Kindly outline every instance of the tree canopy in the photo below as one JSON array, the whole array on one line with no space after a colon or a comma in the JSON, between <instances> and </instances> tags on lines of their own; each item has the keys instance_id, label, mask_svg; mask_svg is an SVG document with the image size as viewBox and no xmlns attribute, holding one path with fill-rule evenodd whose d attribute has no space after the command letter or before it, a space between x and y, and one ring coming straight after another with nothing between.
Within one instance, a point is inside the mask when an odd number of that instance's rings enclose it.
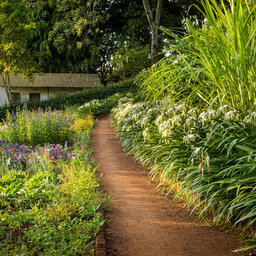
<instances>
[{"instance_id":1,"label":"tree canopy","mask_svg":"<svg viewBox=\"0 0 256 256\"><path fill-rule=\"evenodd\" d=\"M136 49L148 49L151 43L152 25L150 28L142 0L85 0L24 0L20 1L12 0L1 2L16 3L17 13L20 5L25 6L26 14L35 23L35 29L32 37L27 37L29 50L37 53L36 60L42 72L55 72L92 73L99 72L102 82L107 83L107 74L111 74L115 68L115 74L118 68L113 58L121 52L128 55ZM183 15L187 15L188 8L193 1L177 0L165 0L162 4L161 16L157 25L165 29L182 29L182 23ZM161 32L157 35L158 41L158 49L155 54L161 53L164 43L165 34ZM150 1L152 14L156 12L157 0ZM143 55L147 60L150 56L149 52ZM137 56L143 56L137 53Z\"/></svg>"},{"instance_id":2,"label":"tree canopy","mask_svg":"<svg viewBox=\"0 0 256 256\"><path fill-rule=\"evenodd\" d=\"M9 0L7 1L0 1L0 69L0 74L3 80L4 85L6 90L7 97L9 102L11 102L11 86L9 74L16 74L21 73L26 76L31 77L37 66L33 59L33 55L30 48L28 46L28 39L33 36L33 29L35 25L31 20L28 14L28 9L26 5L22 2L18 0Z\"/></svg>"}]
</instances>

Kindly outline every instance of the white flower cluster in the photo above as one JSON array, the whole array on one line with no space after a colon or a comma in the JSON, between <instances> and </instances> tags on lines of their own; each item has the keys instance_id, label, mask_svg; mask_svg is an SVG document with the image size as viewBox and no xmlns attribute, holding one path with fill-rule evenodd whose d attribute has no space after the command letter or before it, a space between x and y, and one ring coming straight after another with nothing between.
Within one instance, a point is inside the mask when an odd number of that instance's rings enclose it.
<instances>
[{"instance_id":1,"label":"white flower cluster","mask_svg":"<svg viewBox=\"0 0 256 256\"><path fill-rule=\"evenodd\" d=\"M149 128L145 128L143 131L143 134L142 132L145 141L150 140L150 137Z\"/></svg>"},{"instance_id":2,"label":"white flower cluster","mask_svg":"<svg viewBox=\"0 0 256 256\"><path fill-rule=\"evenodd\" d=\"M197 136L196 134L189 134L183 137L183 142L187 144L191 143L189 142L194 142L196 140Z\"/></svg>"},{"instance_id":3,"label":"white flower cluster","mask_svg":"<svg viewBox=\"0 0 256 256\"><path fill-rule=\"evenodd\" d=\"M170 121L162 121L164 122L160 122L158 126L157 125L159 133L161 134L163 138L169 137L172 133L172 130L170 126Z\"/></svg>"},{"instance_id":4,"label":"white flower cluster","mask_svg":"<svg viewBox=\"0 0 256 256\"><path fill-rule=\"evenodd\" d=\"M132 99L128 98L124 98L119 101L119 105L113 112L116 120L118 124L121 124L121 130L131 132L135 129L141 132L145 141L150 140L151 136L150 132L156 130L161 135L163 143L168 143L175 138L178 133L183 135L183 144L189 144L193 147L194 143L200 138L199 131L206 127L211 131L213 127L217 124L217 120L226 120L256 123L256 111L247 116L242 120L241 115L237 110L227 105L222 106L217 109L207 109L201 112L196 108L189 108L185 103L177 104L179 103L171 104L169 99L153 102L143 102L132 104ZM193 152L196 156L196 152L200 150L196 147Z\"/></svg>"},{"instance_id":5,"label":"white flower cluster","mask_svg":"<svg viewBox=\"0 0 256 256\"><path fill-rule=\"evenodd\" d=\"M113 95L108 97L109 98L99 99L101 100L96 99L92 100L91 101L84 104L79 107L78 106L78 111L85 112L90 112L90 110L95 109L99 109L103 107L105 103L110 101L116 99L120 98L122 96L118 93L117 93Z\"/></svg>"},{"instance_id":6,"label":"white flower cluster","mask_svg":"<svg viewBox=\"0 0 256 256\"><path fill-rule=\"evenodd\" d=\"M243 121L246 123L251 123L256 124L256 112L253 112L251 113L245 117Z\"/></svg>"},{"instance_id":7,"label":"white flower cluster","mask_svg":"<svg viewBox=\"0 0 256 256\"><path fill-rule=\"evenodd\" d=\"M129 103L124 103L120 105L115 109L114 110L113 112L118 123L122 121L120 120L123 120L126 116L133 108L134 107L133 104L128 102Z\"/></svg>"},{"instance_id":8,"label":"white flower cluster","mask_svg":"<svg viewBox=\"0 0 256 256\"><path fill-rule=\"evenodd\" d=\"M233 120L238 121L240 118L240 113L236 110L232 110L228 112L227 112L224 117L224 119L229 120Z\"/></svg>"},{"instance_id":9,"label":"white flower cluster","mask_svg":"<svg viewBox=\"0 0 256 256\"><path fill-rule=\"evenodd\" d=\"M88 108L91 108L93 106L100 106L101 105L100 100L95 99L91 101L84 104L77 109L80 110L84 110Z\"/></svg>"},{"instance_id":10,"label":"white flower cluster","mask_svg":"<svg viewBox=\"0 0 256 256\"><path fill-rule=\"evenodd\" d=\"M205 124L210 122L218 116L218 111L211 109L209 109L205 111L200 113L198 117L200 123L201 121L202 125L206 125Z\"/></svg>"},{"instance_id":11,"label":"white flower cluster","mask_svg":"<svg viewBox=\"0 0 256 256\"><path fill-rule=\"evenodd\" d=\"M183 127L184 124L183 117L187 112L187 106L184 104L169 104L169 99L158 101L153 103L149 102L138 103L132 104L130 99L124 98L119 101L118 107L113 110L113 113L118 124L122 124L120 129L123 131L130 131L136 127L141 130L144 140L150 140L150 135L149 131L152 126L156 127L159 133L166 142L168 142L167 138L171 136L174 132L175 128ZM194 115L195 110L191 110L191 115Z\"/></svg>"}]
</instances>

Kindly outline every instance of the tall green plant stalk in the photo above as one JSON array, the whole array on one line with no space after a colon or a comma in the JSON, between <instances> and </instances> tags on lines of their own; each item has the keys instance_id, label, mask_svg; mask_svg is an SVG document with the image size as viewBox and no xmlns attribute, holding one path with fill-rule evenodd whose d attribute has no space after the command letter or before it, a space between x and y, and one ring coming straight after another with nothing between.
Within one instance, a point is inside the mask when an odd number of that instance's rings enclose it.
<instances>
[{"instance_id":1,"label":"tall green plant stalk","mask_svg":"<svg viewBox=\"0 0 256 256\"><path fill-rule=\"evenodd\" d=\"M172 101L185 100L197 105L203 101L210 105L216 105L216 107L226 104L241 109L242 111L253 110L256 96L255 88L256 72L256 0L201 0L202 8L197 7L202 13L205 19L205 24L200 28L188 19L186 21L188 34L181 38L169 32L165 32L175 39L175 41L171 40L170 55L148 70L140 74L137 79L137 83L143 88L143 93L147 98L157 100L166 97L170 97Z\"/></svg>"},{"instance_id":2,"label":"tall green plant stalk","mask_svg":"<svg viewBox=\"0 0 256 256\"><path fill-rule=\"evenodd\" d=\"M187 25L191 36L193 40L193 47L190 47L189 53L196 56L200 64L203 68L203 72L205 79L198 81L201 86L197 88L197 93L205 96L205 98L209 98L211 102L216 102L221 105L226 104L238 107L244 110L253 109L255 101L256 57L256 17L255 0L228 0L224 2L224 0L219 1L213 0L201 0L203 7L201 11L207 21L203 28L195 27L190 20L187 20ZM206 87L211 90L205 90ZM204 94L208 91L208 95Z\"/></svg>"}]
</instances>

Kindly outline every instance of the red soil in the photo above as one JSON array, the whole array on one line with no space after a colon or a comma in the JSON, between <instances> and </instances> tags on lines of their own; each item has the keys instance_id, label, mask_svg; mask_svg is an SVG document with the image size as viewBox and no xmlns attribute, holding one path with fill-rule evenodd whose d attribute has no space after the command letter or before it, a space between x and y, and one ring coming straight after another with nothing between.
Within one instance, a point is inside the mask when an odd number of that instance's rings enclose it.
<instances>
[{"instance_id":1,"label":"red soil","mask_svg":"<svg viewBox=\"0 0 256 256\"><path fill-rule=\"evenodd\" d=\"M104 117L103 119L99 120L93 132L94 146L94 157L100 166L99 171L101 181L104 189L111 197L110 210L106 227L107 255L112 256L219 256L242 255L249 255L249 252L241 253L233 253L232 250L239 247L240 243L237 237L233 235L220 232L217 228L209 226L192 215L184 208L184 204L171 199L159 194L156 184L152 183L146 172L129 157L122 150L119 140L116 136L108 117Z\"/></svg>"}]
</instances>

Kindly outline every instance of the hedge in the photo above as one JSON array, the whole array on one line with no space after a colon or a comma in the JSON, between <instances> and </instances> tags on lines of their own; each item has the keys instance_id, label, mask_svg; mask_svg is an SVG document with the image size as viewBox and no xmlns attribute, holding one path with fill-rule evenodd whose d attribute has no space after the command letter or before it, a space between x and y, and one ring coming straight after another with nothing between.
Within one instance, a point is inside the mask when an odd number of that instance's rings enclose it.
<instances>
[{"instance_id":1,"label":"hedge","mask_svg":"<svg viewBox=\"0 0 256 256\"><path fill-rule=\"evenodd\" d=\"M116 93L121 92L128 92L136 89L135 83L131 80L128 81L125 81L115 84L110 85L105 87L101 87L83 90L84 91L76 93L68 94L64 94L51 98L47 100L39 101L30 101L22 103L6 105L0 107L0 121L4 120L6 116L7 110L11 113L14 113L18 108L22 108L25 104L28 109L36 109L40 108L44 110L49 108L57 110L65 109L63 108L74 105L81 105L94 99L103 99L108 97Z\"/></svg>"}]
</instances>

